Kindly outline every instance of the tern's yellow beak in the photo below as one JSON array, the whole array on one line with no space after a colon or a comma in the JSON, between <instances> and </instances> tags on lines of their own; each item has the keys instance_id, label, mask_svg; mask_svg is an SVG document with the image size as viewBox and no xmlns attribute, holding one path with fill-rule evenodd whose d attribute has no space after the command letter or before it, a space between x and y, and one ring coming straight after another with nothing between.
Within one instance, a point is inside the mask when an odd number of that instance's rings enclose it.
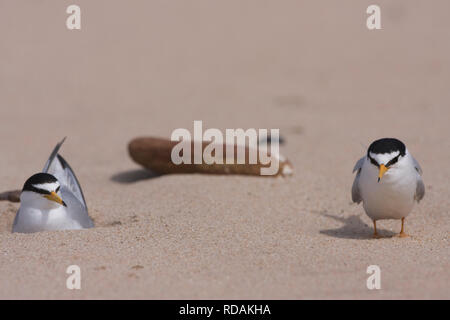
<instances>
[{"instance_id":1,"label":"tern's yellow beak","mask_svg":"<svg viewBox=\"0 0 450 320\"><path fill-rule=\"evenodd\" d=\"M51 201L53 201L62 205L66 207L67 206L63 200L54 192L49 193L51 194L45 195L44 196L44 197Z\"/></svg>"},{"instance_id":2,"label":"tern's yellow beak","mask_svg":"<svg viewBox=\"0 0 450 320\"><path fill-rule=\"evenodd\" d=\"M388 168L383 164L381 164L379 168L379 173L378 182L380 181L383 176L388 170L390 168Z\"/></svg>"}]
</instances>

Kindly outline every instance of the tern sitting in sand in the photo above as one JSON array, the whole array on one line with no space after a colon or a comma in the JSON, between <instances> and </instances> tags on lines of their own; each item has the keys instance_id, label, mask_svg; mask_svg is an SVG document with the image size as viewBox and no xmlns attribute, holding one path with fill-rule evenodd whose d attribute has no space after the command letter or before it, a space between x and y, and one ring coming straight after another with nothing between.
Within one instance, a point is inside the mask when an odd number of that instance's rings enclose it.
<instances>
[{"instance_id":1,"label":"tern sitting in sand","mask_svg":"<svg viewBox=\"0 0 450 320\"><path fill-rule=\"evenodd\" d=\"M29 233L48 230L63 230L82 229L94 227L94 224L88 214L87 207L81 188L74 173L68 164L58 153L59 149L65 140L63 140L55 147L46 164L42 173L38 173L29 178L25 183L20 196L21 205L16 215L13 226L13 232Z\"/></svg>"}]
</instances>

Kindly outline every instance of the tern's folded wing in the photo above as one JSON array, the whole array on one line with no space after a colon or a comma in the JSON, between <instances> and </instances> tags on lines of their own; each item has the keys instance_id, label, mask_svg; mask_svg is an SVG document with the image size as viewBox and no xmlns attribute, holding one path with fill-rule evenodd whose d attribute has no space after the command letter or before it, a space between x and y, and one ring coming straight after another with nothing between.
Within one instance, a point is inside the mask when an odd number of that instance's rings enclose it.
<instances>
[{"instance_id":1,"label":"tern's folded wing","mask_svg":"<svg viewBox=\"0 0 450 320\"><path fill-rule=\"evenodd\" d=\"M352 186L352 200L353 202L360 203L362 200L359 187L359 180L362 166L363 166L366 157L362 157L362 158L358 160L354 167L353 172L357 171L357 173Z\"/></svg>"},{"instance_id":2,"label":"tern's folded wing","mask_svg":"<svg viewBox=\"0 0 450 320\"><path fill-rule=\"evenodd\" d=\"M51 174L57 178L60 183L68 188L87 210L87 207L85 199L80 185L73 171L67 162L58 152L65 139L65 137L61 142L57 144L50 156L42 172Z\"/></svg>"},{"instance_id":3,"label":"tern's folded wing","mask_svg":"<svg viewBox=\"0 0 450 320\"><path fill-rule=\"evenodd\" d=\"M419 174L418 176L416 190L415 196L414 198L417 202L421 202L419 201L422 200L425 194L425 186L421 176Z\"/></svg>"},{"instance_id":4,"label":"tern's folded wing","mask_svg":"<svg viewBox=\"0 0 450 320\"><path fill-rule=\"evenodd\" d=\"M417 172L418 172L421 176L423 172L421 167L417 160L413 157L412 158L414 165L415 168Z\"/></svg>"},{"instance_id":5,"label":"tern's folded wing","mask_svg":"<svg viewBox=\"0 0 450 320\"><path fill-rule=\"evenodd\" d=\"M52 164L58 153L60 148L66 139L66 136L63 140L58 143L53 150L46 163L42 172L47 173L49 173L49 169Z\"/></svg>"},{"instance_id":6,"label":"tern's folded wing","mask_svg":"<svg viewBox=\"0 0 450 320\"><path fill-rule=\"evenodd\" d=\"M425 186L421 176L423 172L421 167L417 160L413 157L412 156L413 163L416 170L418 174L417 175L417 181L416 192L414 198L417 202L421 202L419 201L422 200L425 194Z\"/></svg>"}]
</instances>

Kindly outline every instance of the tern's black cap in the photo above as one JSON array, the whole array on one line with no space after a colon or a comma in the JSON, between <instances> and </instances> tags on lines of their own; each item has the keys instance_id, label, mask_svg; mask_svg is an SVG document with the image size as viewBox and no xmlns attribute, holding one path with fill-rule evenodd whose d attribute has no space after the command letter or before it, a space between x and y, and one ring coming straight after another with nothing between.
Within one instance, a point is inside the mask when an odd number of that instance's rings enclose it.
<instances>
[{"instance_id":1,"label":"tern's black cap","mask_svg":"<svg viewBox=\"0 0 450 320\"><path fill-rule=\"evenodd\" d=\"M23 187L22 191L30 191L42 194L49 194L48 190L39 189L35 187L36 185L50 183L54 183L58 181L53 175L46 173L37 173L29 178L25 183Z\"/></svg>"},{"instance_id":2,"label":"tern's black cap","mask_svg":"<svg viewBox=\"0 0 450 320\"><path fill-rule=\"evenodd\" d=\"M377 154L387 154L395 152L399 152L401 156L404 156L406 152L406 147L404 143L397 139L393 138L385 138L374 141L369 147L368 150L368 156L370 153Z\"/></svg>"}]
</instances>

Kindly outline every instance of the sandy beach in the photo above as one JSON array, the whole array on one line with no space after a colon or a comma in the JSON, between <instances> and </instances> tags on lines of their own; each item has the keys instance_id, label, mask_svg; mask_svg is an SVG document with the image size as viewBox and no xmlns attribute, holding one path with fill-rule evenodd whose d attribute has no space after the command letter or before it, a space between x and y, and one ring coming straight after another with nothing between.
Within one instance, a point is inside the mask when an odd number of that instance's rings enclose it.
<instances>
[{"instance_id":1,"label":"sandy beach","mask_svg":"<svg viewBox=\"0 0 450 320\"><path fill-rule=\"evenodd\" d=\"M26 179L42 169L54 145L67 135L61 153L76 172L97 228L79 231L61 231L26 234L10 233L18 203L0 202L0 299L450 299L449 199L450 175L450 41L450 1L377 1L382 11L382 30L369 31L366 27L366 8L374 1L259 1L255 0L199 1L76 1L82 11L81 30L68 30L65 24L68 1L1 1L0 7L0 192L21 188ZM286 143L280 149L294 166L294 176L273 178L195 174L153 176L133 162L126 151L128 142L139 135L169 138L175 128L193 129L193 120L202 120L205 128L278 128ZM384 137L400 138L422 166L427 195L406 219L406 231L412 236L403 240L394 236L400 231L400 220L386 220L378 223L383 239L372 239L372 223L361 206L351 203L352 168L373 140ZM82 290L66 289L67 266L81 266ZM378 265L381 270L381 290L367 290L367 266Z\"/></svg>"}]
</instances>

